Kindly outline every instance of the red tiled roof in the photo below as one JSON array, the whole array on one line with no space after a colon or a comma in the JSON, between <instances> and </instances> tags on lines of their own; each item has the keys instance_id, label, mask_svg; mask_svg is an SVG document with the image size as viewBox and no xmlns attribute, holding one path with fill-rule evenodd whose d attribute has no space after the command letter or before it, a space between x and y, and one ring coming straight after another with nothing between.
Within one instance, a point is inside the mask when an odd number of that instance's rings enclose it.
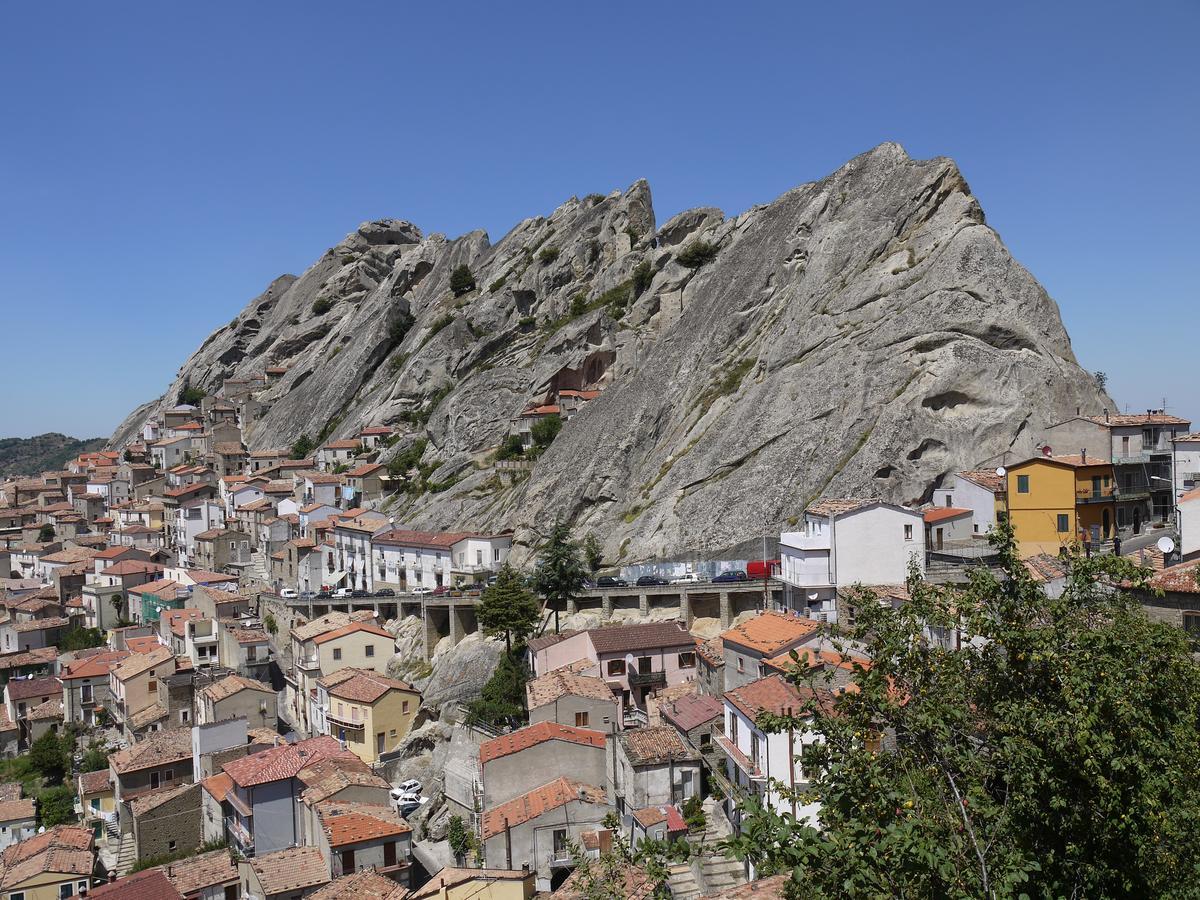
<instances>
[{"instance_id":1,"label":"red tiled roof","mask_svg":"<svg viewBox=\"0 0 1200 900\"><path fill-rule=\"evenodd\" d=\"M247 787L272 781L294 777L301 768L323 759L341 756L354 755L348 750L343 750L340 743L331 736L323 735L296 743L276 747L239 759L224 763L225 772L241 787Z\"/></svg>"},{"instance_id":2,"label":"red tiled roof","mask_svg":"<svg viewBox=\"0 0 1200 900\"><path fill-rule=\"evenodd\" d=\"M370 808L356 803L354 809L322 817L322 822L332 848L369 841L391 836L397 836L409 833L411 828L399 820L394 811L384 807L377 807L378 813L371 813Z\"/></svg>"},{"instance_id":3,"label":"red tiled roof","mask_svg":"<svg viewBox=\"0 0 1200 900\"><path fill-rule=\"evenodd\" d=\"M561 777L504 803L487 810L484 814L482 832L485 840L504 831L506 826L511 827L537 818L547 812L561 807L573 801L595 804L606 803L605 791L598 787Z\"/></svg>"},{"instance_id":4,"label":"red tiled roof","mask_svg":"<svg viewBox=\"0 0 1200 900\"><path fill-rule=\"evenodd\" d=\"M1127 427L1149 424L1190 426L1190 420L1159 412L1150 413L1116 414L1091 416L1083 417L1097 424L1108 426Z\"/></svg>"},{"instance_id":5,"label":"red tiled roof","mask_svg":"<svg viewBox=\"0 0 1200 900\"><path fill-rule=\"evenodd\" d=\"M605 735L601 732L561 724L551 721L543 721L484 742L479 747L479 762L484 764L499 758L523 751L551 740L560 740L572 743L601 749L605 748Z\"/></svg>"},{"instance_id":6,"label":"red tiled roof","mask_svg":"<svg viewBox=\"0 0 1200 900\"><path fill-rule=\"evenodd\" d=\"M950 507L936 507L924 511L923 518L925 523L931 524L971 514L971 510L967 509Z\"/></svg>"},{"instance_id":7,"label":"red tiled roof","mask_svg":"<svg viewBox=\"0 0 1200 900\"><path fill-rule=\"evenodd\" d=\"M771 656L814 635L820 629L820 622L777 611L765 611L725 632L720 636L725 645L732 644L757 651L764 656Z\"/></svg>"},{"instance_id":8,"label":"red tiled roof","mask_svg":"<svg viewBox=\"0 0 1200 900\"><path fill-rule=\"evenodd\" d=\"M356 632L364 632L380 636L394 641L393 636L384 629L378 626L360 622L355 622L332 631L330 631L313 638L313 642L318 645Z\"/></svg>"},{"instance_id":9,"label":"red tiled roof","mask_svg":"<svg viewBox=\"0 0 1200 900\"><path fill-rule=\"evenodd\" d=\"M638 650L692 646L695 640L677 621L664 621L612 626L589 629L588 634L593 647L598 654L622 653Z\"/></svg>"},{"instance_id":10,"label":"red tiled roof","mask_svg":"<svg viewBox=\"0 0 1200 900\"><path fill-rule=\"evenodd\" d=\"M780 675L776 674L759 679L724 693L724 698L753 721L764 711L781 716L791 710L798 714L807 702L815 697L825 703L833 700L830 692L797 687Z\"/></svg>"},{"instance_id":11,"label":"red tiled roof","mask_svg":"<svg viewBox=\"0 0 1200 900\"><path fill-rule=\"evenodd\" d=\"M723 704L717 697L707 694L693 694L684 696L660 706L660 715L681 731L687 732L707 722L720 717L723 713Z\"/></svg>"},{"instance_id":12,"label":"red tiled roof","mask_svg":"<svg viewBox=\"0 0 1200 900\"><path fill-rule=\"evenodd\" d=\"M76 658L64 668L61 674L62 680L70 680L101 677L107 675L113 668L130 655L129 651L111 650L106 650L100 653L84 658Z\"/></svg>"},{"instance_id":13,"label":"red tiled roof","mask_svg":"<svg viewBox=\"0 0 1200 900\"><path fill-rule=\"evenodd\" d=\"M994 470L972 470L957 473L959 477L967 480L994 493L1006 491L1005 476L997 474Z\"/></svg>"},{"instance_id":14,"label":"red tiled roof","mask_svg":"<svg viewBox=\"0 0 1200 900\"><path fill-rule=\"evenodd\" d=\"M1150 578L1149 588L1171 593L1200 593L1200 565L1193 563L1185 563L1166 568L1156 573Z\"/></svg>"}]
</instances>

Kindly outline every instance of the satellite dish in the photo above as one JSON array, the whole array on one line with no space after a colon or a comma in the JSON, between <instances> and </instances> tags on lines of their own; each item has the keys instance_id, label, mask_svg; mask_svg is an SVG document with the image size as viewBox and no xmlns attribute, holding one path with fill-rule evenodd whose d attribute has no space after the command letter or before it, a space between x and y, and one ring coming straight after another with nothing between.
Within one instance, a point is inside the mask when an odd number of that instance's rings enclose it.
<instances>
[{"instance_id":1,"label":"satellite dish","mask_svg":"<svg viewBox=\"0 0 1200 900\"><path fill-rule=\"evenodd\" d=\"M1173 539L1167 536L1162 536L1156 543L1157 548L1165 555L1172 553L1175 548L1175 543Z\"/></svg>"},{"instance_id":2,"label":"satellite dish","mask_svg":"<svg viewBox=\"0 0 1200 900\"><path fill-rule=\"evenodd\" d=\"M808 600L816 600L819 598L819 594L815 592L808 593Z\"/></svg>"},{"instance_id":3,"label":"satellite dish","mask_svg":"<svg viewBox=\"0 0 1200 900\"><path fill-rule=\"evenodd\" d=\"M1006 467L1000 466L995 470L995 474L1000 477L1005 477L1007 473Z\"/></svg>"}]
</instances>

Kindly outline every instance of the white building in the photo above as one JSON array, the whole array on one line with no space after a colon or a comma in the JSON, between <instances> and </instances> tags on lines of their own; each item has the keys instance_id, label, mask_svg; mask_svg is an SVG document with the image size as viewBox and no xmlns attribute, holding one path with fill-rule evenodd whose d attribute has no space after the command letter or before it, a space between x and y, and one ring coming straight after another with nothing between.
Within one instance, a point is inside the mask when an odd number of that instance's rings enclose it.
<instances>
[{"instance_id":1,"label":"white building","mask_svg":"<svg viewBox=\"0 0 1200 900\"><path fill-rule=\"evenodd\" d=\"M830 622L836 621L836 597L838 590L857 585L894 585L906 582L910 563L915 563L919 571L924 573L924 526L921 512L874 499L820 499L805 510L803 531L782 533L780 539L780 578L785 584L785 604L789 609Z\"/></svg>"},{"instance_id":2,"label":"white building","mask_svg":"<svg viewBox=\"0 0 1200 900\"><path fill-rule=\"evenodd\" d=\"M1183 561L1190 561L1200 556L1200 486L1180 496L1178 502L1180 539L1180 545L1179 549Z\"/></svg>"},{"instance_id":3,"label":"white building","mask_svg":"<svg viewBox=\"0 0 1200 900\"><path fill-rule=\"evenodd\" d=\"M176 510L172 531L172 548L178 555L181 563L188 563L195 551L194 536L207 531L223 528L225 523L225 509L219 501L210 499L190 501Z\"/></svg>"},{"instance_id":4,"label":"white building","mask_svg":"<svg viewBox=\"0 0 1200 900\"><path fill-rule=\"evenodd\" d=\"M432 589L480 580L485 576L498 570L507 559L511 548L511 534L490 535L460 532L436 533L391 529L375 535L372 541L373 553L372 566L376 580L405 591L420 587Z\"/></svg>"},{"instance_id":5,"label":"white building","mask_svg":"<svg viewBox=\"0 0 1200 900\"><path fill-rule=\"evenodd\" d=\"M809 782L800 758L804 747L823 739L808 729L798 729L769 733L759 728L755 722L764 711L781 716L793 711L798 714L808 697L781 675L775 674L749 683L724 693L724 735L714 735L716 742L726 757L726 775L738 791L725 799L726 812L735 829L740 832L741 818L738 794L755 796L765 807L780 813L790 813L803 822L817 827L820 809L819 802L803 803L784 797L783 791L803 791ZM821 691L821 697L832 703L832 695ZM751 879L756 876L751 869L747 874Z\"/></svg>"},{"instance_id":6,"label":"white building","mask_svg":"<svg viewBox=\"0 0 1200 900\"><path fill-rule=\"evenodd\" d=\"M940 507L953 507L967 509L972 512L972 533L977 534L987 534L995 526L997 508L1004 508L1006 488L1005 477L992 470L958 472L948 477L934 493L933 504Z\"/></svg>"},{"instance_id":7,"label":"white building","mask_svg":"<svg viewBox=\"0 0 1200 900\"><path fill-rule=\"evenodd\" d=\"M1175 488L1177 497L1190 491L1200 488L1200 431L1175 438L1173 443L1174 451Z\"/></svg>"}]
</instances>

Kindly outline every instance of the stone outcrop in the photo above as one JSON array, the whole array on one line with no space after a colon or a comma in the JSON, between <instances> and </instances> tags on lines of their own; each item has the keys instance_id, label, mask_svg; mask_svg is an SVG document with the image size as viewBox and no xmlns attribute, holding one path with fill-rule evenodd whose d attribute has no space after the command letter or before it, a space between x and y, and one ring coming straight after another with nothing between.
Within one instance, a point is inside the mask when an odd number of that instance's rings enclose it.
<instances>
[{"instance_id":1,"label":"stone outcrop","mask_svg":"<svg viewBox=\"0 0 1200 900\"><path fill-rule=\"evenodd\" d=\"M365 425L393 423L404 435L382 460L424 437L426 478L388 510L411 528L514 528L520 555L556 516L601 539L609 562L632 562L681 553L718 554L745 540L784 529L819 494L873 494L897 501L921 501L943 473L978 465L1022 444L1023 436L1075 412L1113 406L1075 360L1055 302L1002 245L952 160L912 161L898 145L885 143L830 174L732 218L712 208L683 212L657 229L648 184L567 202L548 216L524 220L494 245L482 231L451 239L394 219L363 225L299 276L282 276L191 356L163 398L140 408L117 430L112 443L125 444L149 414L172 404L185 384L216 392L223 380L286 365L288 373L260 394L267 410L245 432L252 448L287 445L301 435L349 436ZM528 474L502 480L487 461L521 410L560 389L585 385L603 389L566 426ZM457 297L450 289L451 272L468 265L477 287ZM699 266L701 242L716 253Z\"/></svg>"}]
</instances>

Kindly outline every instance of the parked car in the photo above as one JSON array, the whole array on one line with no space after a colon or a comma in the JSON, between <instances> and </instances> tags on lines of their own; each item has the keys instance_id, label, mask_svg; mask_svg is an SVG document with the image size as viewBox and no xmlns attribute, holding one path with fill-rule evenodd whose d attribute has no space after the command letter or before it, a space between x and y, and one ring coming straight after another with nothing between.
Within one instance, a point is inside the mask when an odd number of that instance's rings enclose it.
<instances>
[{"instance_id":1,"label":"parked car","mask_svg":"<svg viewBox=\"0 0 1200 900\"><path fill-rule=\"evenodd\" d=\"M279 591L279 597L282 599L297 599L299 595L297 591L293 589L285 588Z\"/></svg>"},{"instance_id":2,"label":"parked car","mask_svg":"<svg viewBox=\"0 0 1200 900\"><path fill-rule=\"evenodd\" d=\"M368 591L360 589L352 590L350 596L357 599L365 598L370 597L370 593Z\"/></svg>"},{"instance_id":3,"label":"parked car","mask_svg":"<svg viewBox=\"0 0 1200 900\"><path fill-rule=\"evenodd\" d=\"M596 581L596 587L600 588L623 587L628 586L628 582L618 577L617 576L600 576Z\"/></svg>"},{"instance_id":4,"label":"parked car","mask_svg":"<svg viewBox=\"0 0 1200 900\"><path fill-rule=\"evenodd\" d=\"M699 584L705 581L704 577L697 573L686 573L671 579L671 584Z\"/></svg>"},{"instance_id":5,"label":"parked car","mask_svg":"<svg viewBox=\"0 0 1200 900\"><path fill-rule=\"evenodd\" d=\"M731 570L720 574L712 578L712 583L722 583L743 582L747 580L747 576L745 572L741 570Z\"/></svg>"},{"instance_id":6,"label":"parked car","mask_svg":"<svg viewBox=\"0 0 1200 900\"><path fill-rule=\"evenodd\" d=\"M380 597L395 597L395 591L390 588L384 588L375 592L375 596Z\"/></svg>"},{"instance_id":7,"label":"parked car","mask_svg":"<svg viewBox=\"0 0 1200 900\"><path fill-rule=\"evenodd\" d=\"M331 597L331 591L329 587L323 587L314 595L318 598L327 598Z\"/></svg>"},{"instance_id":8,"label":"parked car","mask_svg":"<svg viewBox=\"0 0 1200 900\"><path fill-rule=\"evenodd\" d=\"M404 795L404 793L415 794L419 797L423 789L422 783L416 779L407 779L399 784L393 791Z\"/></svg>"},{"instance_id":9,"label":"parked car","mask_svg":"<svg viewBox=\"0 0 1200 900\"><path fill-rule=\"evenodd\" d=\"M428 592L433 596L443 596L449 592L449 588L445 586L438 586L432 589L424 588L415 589L414 593Z\"/></svg>"},{"instance_id":10,"label":"parked car","mask_svg":"<svg viewBox=\"0 0 1200 900\"><path fill-rule=\"evenodd\" d=\"M429 595L438 593L439 590L444 592L444 589L435 589L423 586L418 586L411 589L411 593L415 595Z\"/></svg>"},{"instance_id":11,"label":"parked car","mask_svg":"<svg viewBox=\"0 0 1200 900\"><path fill-rule=\"evenodd\" d=\"M665 578L653 575L645 575L638 578L636 582L637 586L659 586L668 585L669 581Z\"/></svg>"},{"instance_id":12,"label":"parked car","mask_svg":"<svg viewBox=\"0 0 1200 900\"><path fill-rule=\"evenodd\" d=\"M338 599L345 599L351 597L352 591L348 588L339 588L333 592L331 596Z\"/></svg>"},{"instance_id":13,"label":"parked car","mask_svg":"<svg viewBox=\"0 0 1200 900\"><path fill-rule=\"evenodd\" d=\"M402 817L407 818L419 809L423 805L428 802L428 798L422 797L413 799L411 795L406 795L406 797L398 802L397 811Z\"/></svg>"}]
</instances>

